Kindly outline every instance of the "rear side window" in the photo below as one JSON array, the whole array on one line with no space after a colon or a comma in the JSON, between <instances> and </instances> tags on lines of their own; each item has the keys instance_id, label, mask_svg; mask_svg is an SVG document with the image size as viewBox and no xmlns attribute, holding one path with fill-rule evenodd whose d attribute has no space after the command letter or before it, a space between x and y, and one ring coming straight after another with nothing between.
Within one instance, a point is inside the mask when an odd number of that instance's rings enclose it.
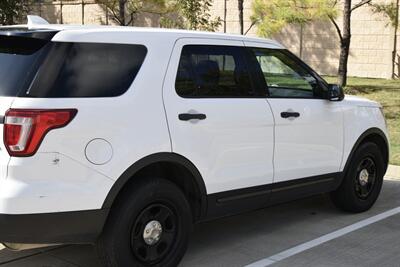
<instances>
[{"instance_id":1,"label":"rear side window","mask_svg":"<svg viewBox=\"0 0 400 267\"><path fill-rule=\"evenodd\" d=\"M31 97L50 98L93 97L109 97L118 96L126 92L134 80L143 62L148 49L141 45L117 44L89 43L56 43L51 43L51 47L38 72L36 77L27 91L25 96Z\"/></svg>"},{"instance_id":2,"label":"rear side window","mask_svg":"<svg viewBox=\"0 0 400 267\"><path fill-rule=\"evenodd\" d=\"M243 49L239 47L225 46L195 45L188 45L183 47L179 64L175 85L177 93L182 97L192 97L196 98L207 97L251 97L255 95L248 70L243 55Z\"/></svg>"},{"instance_id":3,"label":"rear side window","mask_svg":"<svg viewBox=\"0 0 400 267\"><path fill-rule=\"evenodd\" d=\"M6 96L15 97L21 92L26 92L26 91L35 75L41 61L41 58L46 54L46 45L47 41L37 39L20 37L6 36L0 36L0 96Z\"/></svg>"}]
</instances>

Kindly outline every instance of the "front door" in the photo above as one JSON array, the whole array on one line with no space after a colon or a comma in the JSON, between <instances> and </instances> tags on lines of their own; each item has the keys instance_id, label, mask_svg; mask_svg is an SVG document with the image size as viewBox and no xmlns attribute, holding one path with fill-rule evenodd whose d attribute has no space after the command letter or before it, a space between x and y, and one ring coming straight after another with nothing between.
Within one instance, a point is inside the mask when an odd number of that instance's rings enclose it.
<instances>
[{"instance_id":1,"label":"front door","mask_svg":"<svg viewBox=\"0 0 400 267\"><path fill-rule=\"evenodd\" d=\"M324 88L322 79L293 55L283 49L254 48L255 44L247 42L248 50L253 57L253 62L259 62L260 76L265 82L265 87L268 95L267 100L273 112L275 121L275 150L274 161L275 173L274 182L276 183L300 178L304 178L339 172L343 153L343 114L340 102L332 102L324 99Z\"/></svg>"}]
</instances>

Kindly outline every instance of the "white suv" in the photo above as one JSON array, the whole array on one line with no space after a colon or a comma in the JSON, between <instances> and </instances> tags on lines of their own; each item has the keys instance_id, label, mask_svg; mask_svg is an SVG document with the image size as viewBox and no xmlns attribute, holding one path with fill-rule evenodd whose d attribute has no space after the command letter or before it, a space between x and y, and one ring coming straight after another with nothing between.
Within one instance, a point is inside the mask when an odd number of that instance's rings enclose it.
<instances>
[{"instance_id":1,"label":"white suv","mask_svg":"<svg viewBox=\"0 0 400 267\"><path fill-rule=\"evenodd\" d=\"M308 66L275 41L231 35L172 30L120 27L89 27L46 24L38 18L30 18L41 23L0 28L0 114L4 117L0 128L4 137L0 151L0 241L12 248L24 248L31 244L95 243L106 266L176 266L184 255L192 224L317 194L329 192L336 206L349 212L361 212L370 208L378 197L388 162L389 146L385 122L380 104L368 100L344 95L340 87L328 84Z\"/></svg>"}]
</instances>

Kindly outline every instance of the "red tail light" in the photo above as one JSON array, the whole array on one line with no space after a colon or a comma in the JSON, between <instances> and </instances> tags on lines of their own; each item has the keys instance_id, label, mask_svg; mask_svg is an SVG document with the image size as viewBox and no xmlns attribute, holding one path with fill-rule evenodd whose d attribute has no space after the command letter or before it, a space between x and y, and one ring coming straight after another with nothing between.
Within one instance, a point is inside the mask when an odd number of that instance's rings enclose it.
<instances>
[{"instance_id":1,"label":"red tail light","mask_svg":"<svg viewBox=\"0 0 400 267\"><path fill-rule=\"evenodd\" d=\"M67 125L72 120L78 111L74 109L46 110L41 110L9 109L6 114L4 124L4 143L10 155L23 157L32 156L36 152L45 136L50 130L63 127Z\"/></svg>"}]
</instances>

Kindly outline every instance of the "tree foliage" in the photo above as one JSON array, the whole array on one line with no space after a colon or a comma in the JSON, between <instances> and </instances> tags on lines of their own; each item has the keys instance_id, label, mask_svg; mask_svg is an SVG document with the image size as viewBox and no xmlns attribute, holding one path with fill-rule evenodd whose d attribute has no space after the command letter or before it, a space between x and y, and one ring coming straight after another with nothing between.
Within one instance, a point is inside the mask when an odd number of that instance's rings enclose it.
<instances>
[{"instance_id":1,"label":"tree foliage","mask_svg":"<svg viewBox=\"0 0 400 267\"><path fill-rule=\"evenodd\" d=\"M139 14L144 13L160 14L160 26L167 28L181 28L197 30L215 31L221 23L220 18L212 19L210 12L210 8L212 5L212 0L97 0L98 3L106 7L111 15L112 19L122 26L133 25Z\"/></svg>"},{"instance_id":2,"label":"tree foliage","mask_svg":"<svg viewBox=\"0 0 400 267\"><path fill-rule=\"evenodd\" d=\"M338 84L345 87L347 83L347 68L351 39L351 19L353 11L364 6L369 6L376 13L382 13L389 18L393 26L398 27L397 4L377 4L372 0L359 0L355 1L349 0L255 0L253 7L253 16L251 17L253 24L258 25L258 31L259 35L266 37L278 32L288 24L298 24L303 25L318 20L330 20L336 29L340 42L340 51L338 73ZM340 26L336 20L340 9L342 16L342 26Z\"/></svg>"},{"instance_id":3,"label":"tree foliage","mask_svg":"<svg viewBox=\"0 0 400 267\"><path fill-rule=\"evenodd\" d=\"M21 21L24 17L29 11L29 4L31 4L31 1L27 0L0 0L0 25L11 25Z\"/></svg>"},{"instance_id":4,"label":"tree foliage","mask_svg":"<svg viewBox=\"0 0 400 267\"><path fill-rule=\"evenodd\" d=\"M215 31L221 24L221 19L218 17L213 19L210 12L213 0L175 0L170 3L169 8L172 12L167 12L163 17L160 24L164 27L173 28L183 28L193 30Z\"/></svg>"},{"instance_id":5,"label":"tree foliage","mask_svg":"<svg viewBox=\"0 0 400 267\"><path fill-rule=\"evenodd\" d=\"M98 3L101 4L107 8L111 15L111 18L121 26L133 25L136 20L138 15L143 12L160 14L165 12L166 6L166 0L97 0Z\"/></svg>"},{"instance_id":6,"label":"tree foliage","mask_svg":"<svg viewBox=\"0 0 400 267\"><path fill-rule=\"evenodd\" d=\"M393 3L385 4L371 4L373 12L378 14L382 14L388 18L390 22L391 26L395 27L399 25L398 16L398 8L396 4L397 3L391 2Z\"/></svg>"},{"instance_id":7,"label":"tree foliage","mask_svg":"<svg viewBox=\"0 0 400 267\"><path fill-rule=\"evenodd\" d=\"M296 24L303 25L316 20L327 20L331 17L337 17L338 11L332 4L332 0L255 0L253 6L253 14L251 17L252 23L258 26L258 34L265 37L272 35L276 33L289 24Z\"/></svg>"}]
</instances>

